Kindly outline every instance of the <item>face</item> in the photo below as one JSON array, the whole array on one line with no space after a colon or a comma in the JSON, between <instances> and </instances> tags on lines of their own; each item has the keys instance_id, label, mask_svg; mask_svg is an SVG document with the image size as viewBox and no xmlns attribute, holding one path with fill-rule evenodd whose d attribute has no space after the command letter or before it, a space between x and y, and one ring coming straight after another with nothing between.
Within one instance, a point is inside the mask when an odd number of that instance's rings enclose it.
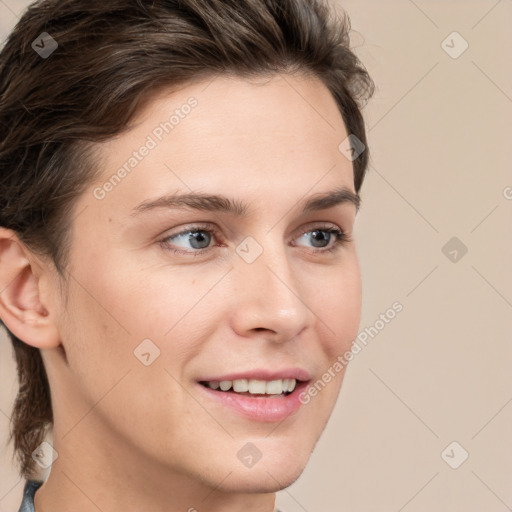
<instances>
[{"instance_id":1,"label":"face","mask_svg":"<svg viewBox=\"0 0 512 512\"><path fill-rule=\"evenodd\" d=\"M59 329L63 351L62 362L48 361L55 412L55 442L63 452L80 439L101 440L121 468L134 464L150 473L158 468L158 475L177 475L229 491L270 492L291 484L301 473L331 413L344 375L340 372L304 405L298 395L320 378L350 346L359 326L361 301L360 277L352 230L356 214L352 164L337 148L348 135L334 100L320 80L278 75L257 80L223 77L197 83L157 96L139 115L131 129L98 147L104 173L75 203L68 281L68 301L60 303ZM333 193L334 200L311 202ZM221 391L234 383L236 390Z\"/></svg>"}]
</instances>

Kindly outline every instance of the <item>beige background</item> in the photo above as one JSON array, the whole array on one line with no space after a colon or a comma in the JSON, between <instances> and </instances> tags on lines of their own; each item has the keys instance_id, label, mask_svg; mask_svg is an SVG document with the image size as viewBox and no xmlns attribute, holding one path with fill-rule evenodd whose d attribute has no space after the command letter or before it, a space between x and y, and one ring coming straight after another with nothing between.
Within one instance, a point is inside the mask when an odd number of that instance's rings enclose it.
<instances>
[{"instance_id":1,"label":"beige background","mask_svg":"<svg viewBox=\"0 0 512 512\"><path fill-rule=\"evenodd\" d=\"M429 511L501 512L512 508L512 346L510 342L512 331L512 172L512 0L439 1L427 0L347 0L339 3L351 15L354 47L377 84L377 92L365 111L371 152L371 167L362 191L363 206L356 223L363 280L363 312L361 331L370 326L397 300L404 309L374 337L350 364L335 411L302 477L277 497L285 512L425 512ZM23 483L10 465L11 450L4 448L10 410L16 388L15 371L8 344L2 334L0 429L3 443L0 488L0 512L18 511ZM26 5L26 1L0 0L1 41ZM453 263L441 249L454 236L469 249ZM457 470L448 465L459 461L464 449L470 456ZM453 58L463 47L463 38L469 45L465 53ZM454 440L461 445L443 452ZM453 259L453 247L444 250Z\"/></svg>"}]
</instances>

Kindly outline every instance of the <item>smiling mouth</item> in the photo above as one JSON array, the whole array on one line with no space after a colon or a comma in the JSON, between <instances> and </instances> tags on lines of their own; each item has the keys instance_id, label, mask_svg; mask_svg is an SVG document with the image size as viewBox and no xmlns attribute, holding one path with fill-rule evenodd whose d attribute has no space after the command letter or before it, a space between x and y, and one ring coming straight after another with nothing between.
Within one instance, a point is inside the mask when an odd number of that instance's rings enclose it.
<instances>
[{"instance_id":1,"label":"smiling mouth","mask_svg":"<svg viewBox=\"0 0 512 512\"><path fill-rule=\"evenodd\" d=\"M199 383L205 387L218 392L252 397L275 398L284 397L290 395L294 390L297 384L301 382L295 379L281 379L268 381L255 379L239 379L231 381L200 381Z\"/></svg>"}]
</instances>

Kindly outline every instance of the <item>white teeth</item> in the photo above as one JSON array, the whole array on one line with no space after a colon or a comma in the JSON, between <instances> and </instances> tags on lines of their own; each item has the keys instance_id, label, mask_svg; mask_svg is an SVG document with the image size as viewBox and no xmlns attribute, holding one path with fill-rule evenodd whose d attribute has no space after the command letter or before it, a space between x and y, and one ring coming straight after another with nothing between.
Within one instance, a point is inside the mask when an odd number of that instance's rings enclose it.
<instances>
[{"instance_id":1,"label":"white teeth","mask_svg":"<svg viewBox=\"0 0 512 512\"><path fill-rule=\"evenodd\" d=\"M249 392L252 394L265 394L266 392L266 385L267 385L266 381L251 379L248 384L249 386Z\"/></svg>"},{"instance_id":2,"label":"white teeth","mask_svg":"<svg viewBox=\"0 0 512 512\"><path fill-rule=\"evenodd\" d=\"M228 391L232 386L232 381L220 381L220 389L223 391Z\"/></svg>"},{"instance_id":3,"label":"white teeth","mask_svg":"<svg viewBox=\"0 0 512 512\"><path fill-rule=\"evenodd\" d=\"M234 381L233 382L233 390L236 392L245 392L249 391L249 389L248 380L244 379L239 379Z\"/></svg>"},{"instance_id":4,"label":"white teeth","mask_svg":"<svg viewBox=\"0 0 512 512\"><path fill-rule=\"evenodd\" d=\"M289 392L292 392L295 388L296 384L296 380L294 379L283 379L283 390L285 390Z\"/></svg>"},{"instance_id":5,"label":"white teeth","mask_svg":"<svg viewBox=\"0 0 512 512\"><path fill-rule=\"evenodd\" d=\"M283 381L281 380L273 380L275 381L271 381L267 382L266 387L266 393L269 394L279 394L283 392L283 390L288 390L283 387Z\"/></svg>"},{"instance_id":6,"label":"white teeth","mask_svg":"<svg viewBox=\"0 0 512 512\"><path fill-rule=\"evenodd\" d=\"M210 381L207 383L208 387L214 390L228 391L232 388L234 392L243 393L276 395L288 392L292 392L295 388L296 384L296 379L283 379L268 381L253 379L237 379L233 381Z\"/></svg>"}]
</instances>

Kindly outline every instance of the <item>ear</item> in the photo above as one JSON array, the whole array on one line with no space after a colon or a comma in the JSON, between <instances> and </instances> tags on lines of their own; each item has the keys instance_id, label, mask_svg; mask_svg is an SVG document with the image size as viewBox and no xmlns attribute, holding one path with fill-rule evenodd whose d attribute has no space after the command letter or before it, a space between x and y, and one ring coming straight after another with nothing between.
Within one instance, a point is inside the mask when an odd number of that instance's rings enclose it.
<instances>
[{"instance_id":1,"label":"ear","mask_svg":"<svg viewBox=\"0 0 512 512\"><path fill-rule=\"evenodd\" d=\"M51 348L60 345L60 336L55 321L55 311L49 311L41 299L41 282L49 282L49 276L44 274L50 272L49 268L39 264L37 258L19 239L14 231L0 227L0 317L7 328L19 339L32 346L39 348ZM46 279L42 279L43 275Z\"/></svg>"}]
</instances>

